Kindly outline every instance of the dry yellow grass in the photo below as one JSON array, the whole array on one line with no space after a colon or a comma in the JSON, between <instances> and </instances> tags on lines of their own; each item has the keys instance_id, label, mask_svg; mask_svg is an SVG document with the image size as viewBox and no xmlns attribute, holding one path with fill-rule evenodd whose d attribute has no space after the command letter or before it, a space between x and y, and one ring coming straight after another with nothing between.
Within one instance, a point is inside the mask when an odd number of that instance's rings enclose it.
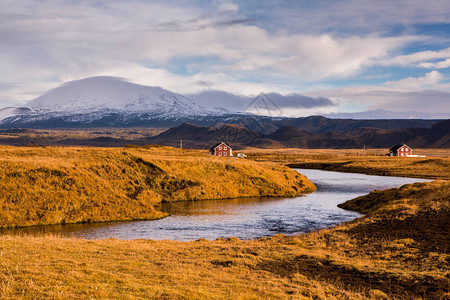
<instances>
[{"instance_id":1,"label":"dry yellow grass","mask_svg":"<svg viewBox=\"0 0 450 300\"><path fill-rule=\"evenodd\" d=\"M437 179L450 179L450 158L445 154L447 150L435 153L440 153L442 157L388 157L380 155L354 155L358 153L348 149L344 150L323 149L319 150L291 149L281 149L277 150L246 150L249 159L262 162L267 161L282 163L295 168L320 169L334 171L361 173L373 175L396 176Z\"/></svg>"},{"instance_id":2,"label":"dry yellow grass","mask_svg":"<svg viewBox=\"0 0 450 300\"><path fill-rule=\"evenodd\" d=\"M448 226L450 222L449 181L405 185L401 188L375 192L345 204L347 208L368 212L366 216L336 228L293 237L280 236L252 241L242 241L232 238L226 240L185 242L140 240L122 241L113 239L94 241L62 238L55 236L0 236L0 299L7 299L153 299L364 299L411 298L444 299L449 297L450 257ZM86 212L91 219L109 212L114 219L119 212L128 217L138 208L141 213L147 209L148 217L154 217L153 203L164 200L204 199L220 195L234 195L240 189L256 194L275 193L290 195L313 188L303 177L288 169L271 162L257 163L250 160L227 159L210 157L200 151L180 150L164 147L114 149L82 148L26 148L0 147L0 218L7 218L13 209L4 214L5 208L29 206L22 211L37 212L35 216L57 221L70 215L66 209L80 209L73 216ZM384 160L380 157L330 156L272 154L250 155L252 159L286 162L330 163L335 166L348 165L361 172L381 172L389 167L397 175L434 177L447 176L448 160ZM224 168L231 177L216 176ZM25 197L31 197L29 202L19 202ZM15 195L22 187L28 191Z\"/></svg>"},{"instance_id":3,"label":"dry yellow grass","mask_svg":"<svg viewBox=\"0 0 450 300\"><path fill-rule=\"evenodd\" d=\"M49 147L45 148L21 147L0 147L0 227L40 225L67 223L147 219L163 218L163 213L154 210L153 205L162 201L176 201L268 196L292 197L312 191L316 188L307 178L286 167L271 163L260 163L232 158L217 158L195 151L182 150L167 147L127 148L77 148Z\"/></svg>"},{"instance_id":4,"label":"dry yellow grass","mask_svg":"<svg viewBox=\"0 0 450 300\"><path fill-rule=\"evenodd\" d=\"M366 150L362 149L314 149L292 148L267 149L255 148L247 147L247 148L239 152L248 153L267 153L274 154L297 155L322 155L345 156L363 156L364 154L370 156L383 156L388 153L390 149L368 148ZM427 157L450 158L450 149L442 148L432 149L434 148L413 148L413 154L418 155L422 155Z\"/></svg>"},{"instance_id":5,"label":"dry yellow grass","mask_svg":"<svg viewBox=\"0 0 450 300\"><path fill-rule=\"evenodd\" d=\"M249 241L242 241L232 238L226 240L185 242L138 240L133 241L107 240L93 241L61 238L54 236L35 237L0 236L0 299L28 298L51 299L95 298L110 299L331 299L385 299L389 298L408 299L445 299L448 295L450 249L441 247L448 236L449 204L449 182L435 182L410 185L386 192L387 202L381 206L371 208L369 215L339 227L296 237L276 236L272 238ZM372 194L358 201L371 202L376 201ZM424 216L429 216L434 222L424 222Z\"/></svg>"}]
</instances>

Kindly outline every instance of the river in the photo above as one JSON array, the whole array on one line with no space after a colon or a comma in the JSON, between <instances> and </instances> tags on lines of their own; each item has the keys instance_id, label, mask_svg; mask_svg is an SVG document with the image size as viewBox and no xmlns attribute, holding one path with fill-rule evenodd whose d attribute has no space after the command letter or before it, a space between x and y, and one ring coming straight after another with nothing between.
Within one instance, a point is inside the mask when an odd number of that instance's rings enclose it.
<instances>
[{"instance_id":1,"label":"river","mask_svg":"<svg viewBox=\"0 0 450 300\"><path fill-rule=\"evenodd\" d=\"M157 240L166 239L184 241L194 240L202 238L211 240L221 237L236 237L242 239L252 239L271 236L277 234L292 234L303 233L324 228L329 228L362 216L358 213L337 208L338 204L362 195L366 194L375 189L385 189L400 186L404 184L416 182L431 181L426 179L380 176L306 169L295 169L305 175L317 186L317 192L294 198L242 198L236 199L180 202L160 205L158 209L168 212L170 216L161 220L143 221L77 224L46 226L1 230L0 233L25 234L35 234L52 233L64 236L91 239L103 239L107 238L126 239L153 239Z\"/></svg>"}]
</instances>

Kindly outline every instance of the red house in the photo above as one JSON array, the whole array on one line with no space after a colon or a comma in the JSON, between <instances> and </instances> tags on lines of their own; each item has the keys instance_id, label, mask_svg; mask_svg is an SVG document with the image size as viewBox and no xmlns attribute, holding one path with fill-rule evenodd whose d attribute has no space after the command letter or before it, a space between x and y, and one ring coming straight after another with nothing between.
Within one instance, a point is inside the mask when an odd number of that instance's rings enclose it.
<instances>
[{"instance_id":1,"label":"red house","mask_svg":"<svg viewBox=\"0 0 450 300\"><path fill-rule=\"evenodd\" d=\"M390 148L390 156L400 156L405 157L403 156L408 156L412 155L412 149L408 146L405 144L401 145L395 145L394 147Z\"/></svg>"},{"instance_id":2,"label":"red house","mask_svg":"<svg viewBox=\"0 0 450 300\"><path fill-rule=\"evenodd\" d=\"M233 156L232 153L232 149L230 146L223 142L219 143L210 148L210 152L209 153L210 155L219 156L224 156L229 157Z\"/></svg>"}]
</instances>

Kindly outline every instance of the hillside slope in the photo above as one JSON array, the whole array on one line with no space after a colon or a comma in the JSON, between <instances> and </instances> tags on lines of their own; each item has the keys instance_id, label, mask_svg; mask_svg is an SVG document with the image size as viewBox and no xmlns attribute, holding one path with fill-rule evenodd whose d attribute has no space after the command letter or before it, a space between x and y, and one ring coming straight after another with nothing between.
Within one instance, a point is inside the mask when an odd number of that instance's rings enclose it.
<instances>
[{"instance_id":1,"label":"hillside slope","mask_svg":"<svg viewBox=\"0 0 450 300\"><path fill-rule=\"evenodd\" d=\"M190 152L166 147L100 149L96 148L26 148L0 147L0 227L125 220L152 219L163 217L162 213L154 210L152 205L162 202L247 197L292 197L315 190L315 186L305 177L287 167L271 163L260 163L232 158L218 158L194 151Z\"/></svg>"}]
</instances>

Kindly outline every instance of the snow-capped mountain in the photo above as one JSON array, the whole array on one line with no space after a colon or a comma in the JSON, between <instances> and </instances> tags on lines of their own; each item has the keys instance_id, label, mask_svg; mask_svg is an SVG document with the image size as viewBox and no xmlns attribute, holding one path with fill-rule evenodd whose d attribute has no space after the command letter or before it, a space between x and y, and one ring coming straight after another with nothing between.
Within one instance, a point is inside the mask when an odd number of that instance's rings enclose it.
<instances>
[{"instance_id":1,"label":"snow-capped mountain","mask_svg":"<svg viewBox=\"0 0 450 300\"><path fill-rule=\"evenodd\" d=\"M93 77L66 83L50 91L28 103L29 111L23 114L13 113L9 110L5 114L5 118L0 118L0 125L14 125L35 126L32 124L40 124L46 126L83 126L83 124L101 126L145 125L145 121L166 120L187 120L192 118L230 115L234 112L219 108L206 108L197 104L183 96L161 88L135 84L116 77Z\"/></svg>"},{"instance_id":2,"label":"snow-capped mountain","mask_svg":"<svg viewBox=\"0 0 450 300\"><path fill-rule=\"evenodd\" d=\"M206 108L200 107L190 100L183 96L158 87L153 87L135 84L126 81L119 78L111 77L94 77L70 82L52 90L41 96L29 102L28 106L36 111L49 111L65 113L89 112L95 110L114 110L131 113L171 113L177 115L194 115L206 113Z\"/></svg>"}]
</instances>

